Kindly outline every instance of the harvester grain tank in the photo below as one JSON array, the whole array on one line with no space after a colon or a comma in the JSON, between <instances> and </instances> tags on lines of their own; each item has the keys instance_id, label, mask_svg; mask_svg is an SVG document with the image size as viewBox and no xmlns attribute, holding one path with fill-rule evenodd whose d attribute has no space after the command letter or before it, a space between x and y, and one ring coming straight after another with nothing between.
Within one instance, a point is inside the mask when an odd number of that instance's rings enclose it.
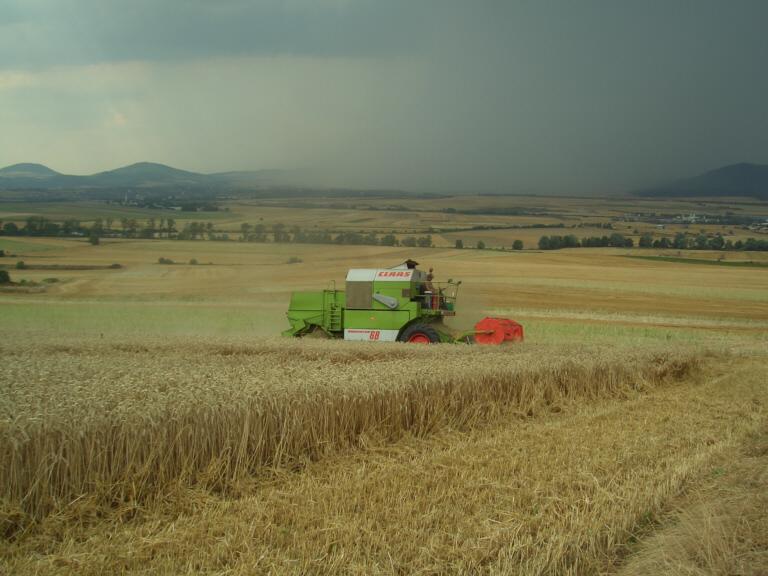
<instances>
[{"instance_id":1,"label":"harvester grain tank","mask_svg":"<svg viewBox=\"0 0 768 576\"><path fill-rule=\"evenodd\" d=\"M347 272L345 290L338 290L335 285L320 291L296 292L292 294L287 317L291 327L282 334L295 337L314 336L363 341L394 341L418 343L461 342L484 344L498 344L523 340L523 329L520 324L505 318L487 317L476 323L473 330L456 333L444 324L444 319L455 315L458 291L462 282L434 282L410 260L394 268L378 269L352 269Z\"/></svg>"}]
</instances>

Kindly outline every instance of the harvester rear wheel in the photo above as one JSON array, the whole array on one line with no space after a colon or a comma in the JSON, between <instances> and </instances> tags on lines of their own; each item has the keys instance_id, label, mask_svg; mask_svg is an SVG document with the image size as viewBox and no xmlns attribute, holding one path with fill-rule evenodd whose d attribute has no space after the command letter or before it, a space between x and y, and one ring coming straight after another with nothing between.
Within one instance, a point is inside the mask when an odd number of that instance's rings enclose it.
<instances>
[{"instance_id":1,"label":"harvester rear wheel","mask_svg":"<svg viewBox=\"0 0 768 576\"><path fill-rule=\"evenodd\" d=\"M418 323L407 327L400 335L398 340L402 342L417 343L421 344L440 343L440 337L438 333L433 327L428 324L422 324Z\"/></svg>"}]
</instances>

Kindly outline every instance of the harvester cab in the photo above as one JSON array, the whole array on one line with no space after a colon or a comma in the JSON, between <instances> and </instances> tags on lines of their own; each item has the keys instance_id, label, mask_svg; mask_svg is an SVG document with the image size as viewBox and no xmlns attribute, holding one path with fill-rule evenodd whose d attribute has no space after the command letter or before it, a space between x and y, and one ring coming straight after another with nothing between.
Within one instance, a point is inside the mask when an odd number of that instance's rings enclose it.
<instances>
[{"instance_id":1,"label":"harvester cab","mask_svg":"<svg viewBox=\"0 0 768 576\"><path fill-rule=\"evenodd\" d=\"M456 315L456 304L460 282L435 282L423 271L418 269L416 262L409 260L399 266L383 269L352 269L347 272L345 290L339 290L334 287L320 291L293 293L287 315L291 327L282 333L287 336L310 336L365 341L395 341L419 343L462 342L485 344L499 344L509 341L523 341L523 327L508 319L488 317L478 322L473 330L456 334L443 322L444 318Z\"/></svg>"}]
</instances>

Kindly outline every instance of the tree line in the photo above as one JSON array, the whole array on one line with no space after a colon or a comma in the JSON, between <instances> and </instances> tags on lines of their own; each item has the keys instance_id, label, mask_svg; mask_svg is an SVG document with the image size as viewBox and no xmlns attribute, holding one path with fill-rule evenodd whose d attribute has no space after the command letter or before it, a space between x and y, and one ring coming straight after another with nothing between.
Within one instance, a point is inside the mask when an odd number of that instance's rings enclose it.
<instances>
[{"instance_id":1,"label":"tree line","mask_svg":"<svg viewBox=\"0 0 768 576\"><path fill-rule=\"evenodd\" d=\"M768 251L768 240L749 238L745 240L736 240L726 239L720 234L709 236L705 234L694 235L678 232L673 238L666 237L654 238L652 234L646 233L640 236L637 246L641 248L665 248L685 250L719 250ZM564 248L597 247L632 247L636 244L633 239L618 233L614 233L610 235L586 237L579 240L575 235L557 236L543 236L539 239L538 246L540 250L554 250Z\"/></svg>"},{"instance_id":2,"label":"tree line","mask_svg":"<svg viewBox=\"0 0 768 576\"><path fill-rule=\"evenodd\" d=\"M270 227L262 224L252 225L248 223L242 223L240 229L240 240L248 242L302 243L311 244L369 245L390 246L423 247L433 247L433 240L430 234L421 236L411 235L400 238L393 232L386 234L371 232L366 233L354 231L347 231L335 233L325 230L305 230L298 226L288 227L280 223L275 224Z\"/></svg>"},{"instance_id":3,"label":"tree line","mask_svg":"<svg viewBox=\"0 0 768 576\"><path fill-rule=\"evenodd\" d=\"M89 226L75 219L67 219L61 223L39 216L29 216L21 227L14 222L0 222L0 235L13 236L86 237L94 244L99 244L99 239L105 237L122 238L197 240L201 239L227 241L232 240L251 242L297 243L423 247L433 247L432 235L410 235L400 238L393 232L386 234L371 232L366 233L353 231L333 232L325 230L305 230L298 226L289 227L279 222L272 225L241 223L239 237L233 238L230 233L217 230L212 222L186 222L179 228L173 218L150 218L145 221L123 218L118 221L112 218L97 219Z\"/></svg>"},{"instance_id":4,"label":"tree line","mask_svg":"<svg viewBox=\"0 0 768 576\"><path fill-rule=\"evenodd\" d=\"M85 237L93 244L98 244L103 237L124 238L196 240L201 239L227 241L322 244L421 247L427 248L434 246L432 234L399 236L393 231L389 233L350 231L334 232L326 230L309 229L277 223L270 225L244 223L240 225L239 235L217 230L213 222L185 222L181 229L174 218L152 218L142 221L130 218L115 219L111 218L97 219L89 226L76 219L68 219L58 223L41 216L29 216L21 226L14 222L0 222L0 235L13 236L44 236ZM726 239L720 234L712 235L700 234L696 235L679 232L673 237L654 238L652 233L645 233L640 236L637 246L643 248L679 249L768 251L768 240L752 238L737 240ZM565 248L596 247L615 247L630 248L636 246L633 238L615 232L609 235L578 238L574 235L541 235L537 247L542 250L555 250ZM522 250L523 241L515 240L512 245L513 250ZM481 240L472 248L485 249L486 243ZM463 240L455 240L455 248L465 248Z\"/></svg>"},{"instance_id":5,"label":"tree line","mask_svg":"<svg viewBox=\"0 0 768 576\"><path fill-rule=\"evenodd\" d=\"M41 216L29 216L21 226L12 221L4 222L0 221L0 234L8 236L86 236L140 238L175 237L178 232L175 220L171 218L149 219L143 222L134 219L124 218L117 220L113 218L97 219L89 226L76 219L67 219L60 223ZM205 223L194 223L204 230L212 228Z\"/></svg>"}]
</instances>

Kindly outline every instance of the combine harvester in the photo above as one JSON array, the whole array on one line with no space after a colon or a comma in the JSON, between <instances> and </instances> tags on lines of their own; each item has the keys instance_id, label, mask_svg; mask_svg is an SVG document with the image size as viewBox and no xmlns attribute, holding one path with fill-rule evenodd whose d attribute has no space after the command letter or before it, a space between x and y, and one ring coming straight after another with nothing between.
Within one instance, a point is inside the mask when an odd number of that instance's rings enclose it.
<instances>
[{"instance_id":1,"label":"combine harvester","mask_svg":"<svg viewBox=\"0 0 768 576\"><path fill-rule=\"evenodd\" d=\"M458 289L461 283L450 280L444 283L432 282L424 272L416 268L417 263L410 260L396 267L385 269L350 269L346 278L346 290L337 290L334 282L331 288L320 291L293 293L287 315L291 328L283 332L284 336L339 338L361 341L394 341L420 343L458 342L497 345L507 342L523 341L523 329L520 324L505 318L487 317L476 323L473 330L460 333L453 332L443 322L445 317L454 316Z\"/></svg>"}]
</instances>

